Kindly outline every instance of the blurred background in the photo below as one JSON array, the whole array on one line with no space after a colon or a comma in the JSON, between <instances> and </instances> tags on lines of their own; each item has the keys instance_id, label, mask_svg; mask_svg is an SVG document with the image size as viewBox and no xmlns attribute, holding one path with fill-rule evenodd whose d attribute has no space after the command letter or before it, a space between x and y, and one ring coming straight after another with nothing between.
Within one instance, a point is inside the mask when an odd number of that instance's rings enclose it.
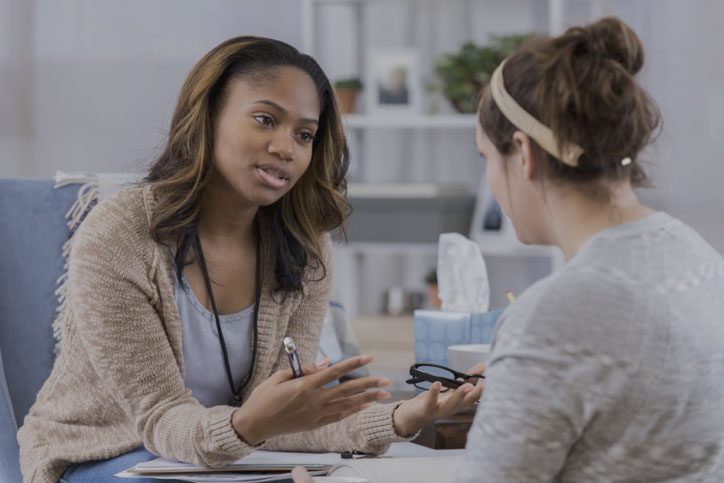
<instances>
[{"instance_id":1,"label":"blurred background","mask_svg":"<svg viewBox=\"0 0 724 483\"><path fill-rule=\"evenodd\" d=\"M648 59L639 79L663 110L663 133L646 155L655 186L641 194L654 207L668 211L699 230L719 251L724 250L724 223L722 219L724 166L717 141L724 128L724 64L722 60L724 2L713 0L355 0L0 0L0 178L52 178L57 171L143 172L164 141L177 94L187 72L202 55L227 37L256 34L281 39L316 57L338 89L338 97L348 105L345 121L352 150L350 197L355 211L349 222L349 243L335 248L335 299L345 306L364 349L378 355L378 368L398 367L412 360L412 309L435 305L434 284L437 236L449 230L462 233L478 241L489 268L492 308L506 304L505 291L519 292L560 265L560 253L547 247L521 247L484 188L483 163L474 147L474 95L501 58L527 34L558 34L570 25L588 22L605 15L618 15L641 36Z\"/></svg>"}]
</instances>

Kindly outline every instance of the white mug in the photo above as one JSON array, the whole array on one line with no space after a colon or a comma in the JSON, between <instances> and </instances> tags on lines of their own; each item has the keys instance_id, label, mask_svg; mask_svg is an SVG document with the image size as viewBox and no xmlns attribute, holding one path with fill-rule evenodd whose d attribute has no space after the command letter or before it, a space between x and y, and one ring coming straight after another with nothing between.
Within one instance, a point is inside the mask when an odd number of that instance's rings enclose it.
<instances>
[{"instance_id":1,"label":"white mug","mask_svg":"<svg viewBox=\"0 0 724 483\"><path fill-rule=\"evenodd\" d=\"M471 367L480 362L486 362L489 356L491 349L491 344L466 344L462 345L453 345L448 347L448 357L449 367L458 371L463 372L468 371Z\"/></svg>"}]
</instances>

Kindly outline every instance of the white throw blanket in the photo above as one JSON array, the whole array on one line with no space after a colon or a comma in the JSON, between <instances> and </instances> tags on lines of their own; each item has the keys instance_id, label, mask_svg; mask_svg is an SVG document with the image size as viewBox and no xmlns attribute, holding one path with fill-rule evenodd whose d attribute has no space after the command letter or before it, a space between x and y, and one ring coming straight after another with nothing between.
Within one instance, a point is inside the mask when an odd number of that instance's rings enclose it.
<instances>
[{"instance_id":1,"label":"white throw blanket","mask_svg":"<svg viewBox=\"0 0 724 483\"><path fill-rule=\"evenodd\" d=\"M75 231L88 213L97 203L107 198L125 186L139 182L144 176L137 173L69 173L58 171L55 176L55 187L57 188L71 184L81 184L76 200L66 214L67 225L70 231L70 236L63 246L62 253L64 262L63 267L63 273L58 279L55 293L58 303L52 328L54 337L56 342L54 350L55 354L59 353L63 329L67 317L66 302L67 287L66 283L67 277L68 260Z\"/></svg>"}]
</instances>

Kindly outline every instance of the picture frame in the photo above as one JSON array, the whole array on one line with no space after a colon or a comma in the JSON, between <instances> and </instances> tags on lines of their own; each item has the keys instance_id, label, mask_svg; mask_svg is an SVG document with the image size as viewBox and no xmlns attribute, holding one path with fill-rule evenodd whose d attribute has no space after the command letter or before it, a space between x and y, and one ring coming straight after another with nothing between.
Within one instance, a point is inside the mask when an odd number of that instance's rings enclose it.
<instances>
[{"instance_id":1,"label":"picture frame","mask_svg":"<svg viewBox=\"0 0 724 483\"><path fill-rule=\"evenodd\" d=\"M378 48L369 50L365 79L366 102L367 114L416 114L422 112L422 85L418 50L405 48Z\"/></svg>"}]
</instances>

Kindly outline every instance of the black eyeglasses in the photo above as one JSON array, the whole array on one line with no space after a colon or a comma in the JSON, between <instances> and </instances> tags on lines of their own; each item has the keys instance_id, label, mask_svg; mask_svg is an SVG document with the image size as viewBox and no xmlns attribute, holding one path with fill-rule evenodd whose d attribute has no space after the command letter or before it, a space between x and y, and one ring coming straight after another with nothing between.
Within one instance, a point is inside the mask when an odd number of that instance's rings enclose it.
<instances>
[{"instance_id":1,"label":"black eyeglasses","mask_svg":"<svg viewBox=\"0 0 724 483\"><path fill-rule=\"evenodd\" d=\"M419 363L411 366L409 371L411 378L406 381L407 384L413 384L417 389L429 390L434 382L439 382L442 384L441 393L451 389L456 389L467 382L475 385L479 379L484 379L484 375L470 375L441 365L426 363Z\"/></svg>"}]
</instances>

